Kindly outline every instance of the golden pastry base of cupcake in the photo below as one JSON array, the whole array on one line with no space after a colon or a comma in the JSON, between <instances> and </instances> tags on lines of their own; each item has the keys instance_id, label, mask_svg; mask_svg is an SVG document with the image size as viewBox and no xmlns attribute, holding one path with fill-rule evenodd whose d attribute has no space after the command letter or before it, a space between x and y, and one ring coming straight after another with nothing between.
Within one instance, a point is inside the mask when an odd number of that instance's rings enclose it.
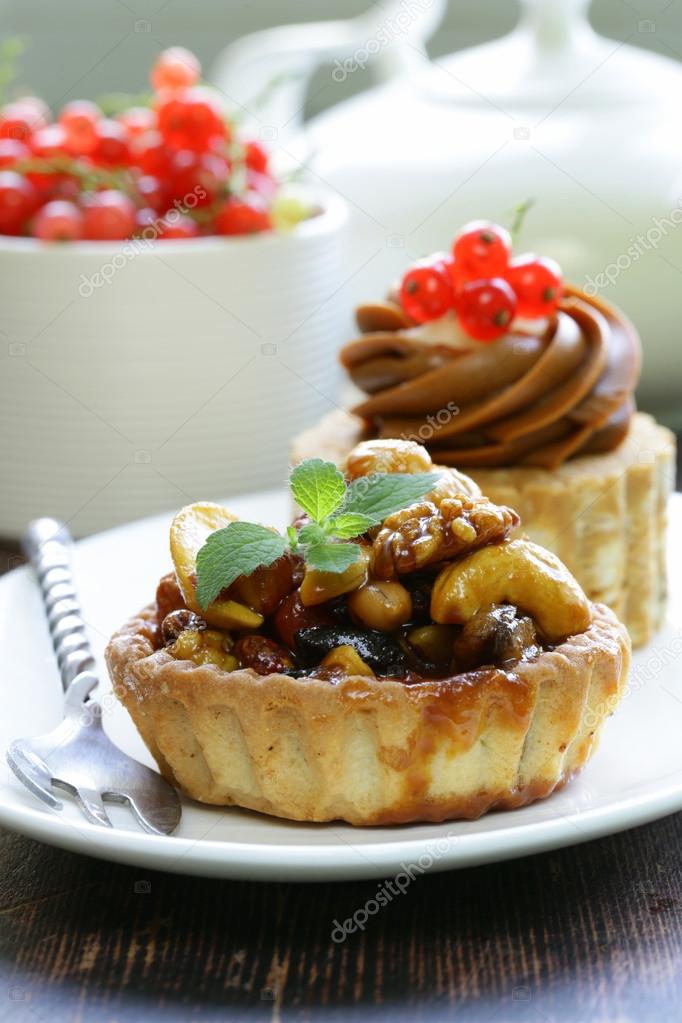
<instances>
[{"instance_id":1,"label":"golden pastry base of cupcake","mask_svg":"<svg viewBox=\"0 0 682 1023\"><path fill-rule=\"evenodd\" d=\"M594 606L591 627L532 661L515 663L508 673L491 667L443 681L429 680L409 685L392 680L355 676L334 684L326 680L278 675L260 676L249 670L223 671L215 666L175 660L165 649L155 650L155 607L142 612L111 639L106 656L116 695L122 700L164 775L191 797L205 803L238 806L293 820L320 822L341 819L357 826L476 818L490 809L513 809L549 795L579 771L594 750L605 718L612 712L624 687L630 659L627 632L606 607Z\"/></svg>"},{"instance_id":2,"label":"golden pastry base of cupcake","mask_svg":"<svg viewBox=\"0 0 682 1023\"><path fill-rule=\"evenodd\" d=\"M611 453L578 457L553 470L531 467L482 468L466 467L466 471L491 501L512 507L522 516L519 532L557 555L574 575L591 600L609 605L625 623L635 647L646 644L662 623L667 597L665 548L667 501L675 479L675 436L647 414L636 413L626 440ZM363 423L350 413L339 411L328 415L319 425L300 435L294 442L293 461L317 456L343 463L349 450L363 437Z\"/></svg>"}]
</instances>

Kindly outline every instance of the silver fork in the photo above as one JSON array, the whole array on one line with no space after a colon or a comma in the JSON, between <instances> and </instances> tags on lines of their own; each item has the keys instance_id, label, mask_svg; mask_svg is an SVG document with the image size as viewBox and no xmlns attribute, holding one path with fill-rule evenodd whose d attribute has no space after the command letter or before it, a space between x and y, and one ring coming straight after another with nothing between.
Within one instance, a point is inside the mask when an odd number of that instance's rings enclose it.
<instances>
[{"instance_id":1,"label":"silver fork","mask_svg":"<svg viewBox=\"0 0 682 1023\"><path fill-rule=\"evenodd\" d=\"M6 755L9 766L30 791L54 810L63 810L63 805L52 793L51 788L63 789L74 796L89 823L113 827L102 801L127 803L141 826L152 834L170 834L178 824L181 814L180 800L174 788L157 773L126 755L109 740L102 727L100 704L91 695L98 683L95 666L73 580L70 562L71 537L66 527L53 519L43 518L31 522L24 536L22 546L37 575L64 691L64 719L53 731L36 737L17 739L9 748Z\"/></svg>"}]
</instances>

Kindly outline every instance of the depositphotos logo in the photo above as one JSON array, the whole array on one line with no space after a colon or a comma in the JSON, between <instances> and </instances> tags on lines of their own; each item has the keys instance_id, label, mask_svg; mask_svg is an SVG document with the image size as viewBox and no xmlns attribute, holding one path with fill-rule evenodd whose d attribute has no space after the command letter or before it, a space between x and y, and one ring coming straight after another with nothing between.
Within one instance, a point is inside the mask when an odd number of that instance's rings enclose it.
<instances>
[{"instance_id":1,"label":"depositphotos logo","mask_svg":"<svg viewBox=\"0 0 682 1023\"><path fill-rule=\"evenodd\" d=\"M448 833L429 845L426 850L416 861L409 863L401 863L401 869L392 880L388 880L379 885L374 897L370 898L349 917L342 921L333 919L330 937L335 944L342 944L351 935L359 931L364 931L369 919L377 914L397 897L405 894L411 883L419 877L425 874L440 860L450 852L458 839L456 835Z\"/></svg>"}]
</instances>

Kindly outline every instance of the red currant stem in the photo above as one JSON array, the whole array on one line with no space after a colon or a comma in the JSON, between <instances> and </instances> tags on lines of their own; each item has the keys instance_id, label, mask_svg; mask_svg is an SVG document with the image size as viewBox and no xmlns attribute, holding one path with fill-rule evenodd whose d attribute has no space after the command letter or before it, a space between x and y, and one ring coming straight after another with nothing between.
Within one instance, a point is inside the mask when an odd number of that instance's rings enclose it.
<instances>
[{"instance_id":1,"label":"red currant stem","mask_svg":"<svg viewBox=\"0 0 682 1023\"><path fill-rule=\"evenodd\" d=\"M21 174L33 173L46 174L66 174L79 179L84 190L88 190L100 185L120 190L133 197L137 196L133 183L126 180L126 176L119 172L97 168L81 166L77 161L65 156L58 156L47 159L36 157L20 161L11 167L15 172Z\"/></svg>"},{"instance_id":2,"label":"red currant stem","mask_svg":"<svg viewBox=\"0 0 682 1023\"><path fill-rule=\"evenodd\" d=\"M220 208L223 199L216 199L211 204L201 207L196 207L192 209L185 209L180 205L178 208L180 212L194 220L200 226L206 225L211 223Z\"/></svg>"},{"instance_id":3,"label":"red currant stem","mask_svg":"<svg viewBox=\"0 0 682 1023\"><path fill-rule=\"evenodd\" d=\"M512 209L513 218L510 231L513 247L518 243L520 235L527 213L535 203L535 198L531 197L519 203Z\"/></svg>"},{"instance_id":4,"label":"red currant stem","mask_svg":"<svg viewBox=\"0 0 682 1023\"><path fill-rule=\"evenodd\" d=\"M6 92L8 87L12 82L16 75L16 67L18 59L22 54L25 48L23 38L16 36L6 38L0 45L0 105L4 105L7 100Z\"/></svg>"},{"instance_id":5,"label":"red currant stem","mask_svg":"<svg viewBox=\"0 0 682 1023\"><path fill-rule=\"evenodd\" d=\"M131 107L146 107L151 108L154 101L154 96L148 92L137 94L131 94L119 92L105 94L98 97L95 101L106 117L113 118L118 114L123 113Z\"/></svg>"}]
</instances>

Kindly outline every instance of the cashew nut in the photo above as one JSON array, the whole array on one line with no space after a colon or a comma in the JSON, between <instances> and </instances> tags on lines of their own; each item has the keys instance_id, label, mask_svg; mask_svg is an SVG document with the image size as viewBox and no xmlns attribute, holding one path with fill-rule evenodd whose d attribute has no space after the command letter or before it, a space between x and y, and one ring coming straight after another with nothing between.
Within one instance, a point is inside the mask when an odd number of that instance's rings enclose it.
<instances>
[{"instance_id":1,"label":"cashew nut","mask_svg":"<svg viewBox=\"0 0 682 1023\"><path fill-rule=\"evenodd\" d=\"M439 470L441 475L433 491L425 495L425 499L430 500L438 506L443 499L460 495L471 497L481 497L480 488L472 479L456 469L442 466L434 465L426 448L413 441L389 439L378 439L359 443L348 455L346 465L347 475L353 479L379 472L386 473L406 473L410 474Z\"/></svg>"},{"instance_id":2,"label":"cashew nut","mask_svg":"<svg viewBox=\"0 0 682 1023\"><path fill-rule=\"evenodd\" d=\"M587 629L591 620L590 604L578 583L556 556L527 540L508 540L501 543L487 546L444 568L437 577L431 598L431 616L434 621L447 624L465 623L480 610L493 604L511 604L524 611L534 619L547 641L555 643Z\"/></svg>"},{"instance_id":3,"label":"cashew nut","mask_svg":"<svg viewBox=\"0 0 682 1023\"><path fill-rule=\"evenodd\" d=\"M478 485L468 476L454 468L442 467L435 465L433 469L441 470L441 476L433 491L425 495L425 499L433 502L436 506L440 506L441 501L447 498L460 496L464 495L468 497L481 497L481 491Z\"/></svg>"},{"instance_id":4,"label":"cashew nut","mask_svg":"<svg viewBox=\"0 0 682 1023\"><path fill-rule=\"evenodd\" d=\"M351 645L341 645L330 651L319 664L321 669L334 669L339 670L349 676L359 675L364 676L374 676L374 672L362 659L356 650Z\"/></svg>"},{"instance_id":5,"label":"cashew nut","mask_svg":"<svg viewBox=\"0 0 682 1023\"><path fill-rule=\"evenodd\" d=\"M263 623L263 616L250 608L231 599L214 601L208 608L202 609L196 598L196 556L210 534L236 520L237 516L217 504L206 502L186 506L177 513L171 525L170 536L170 549L180 590L187 607L201 615L208 624L217 628L232 629L256 629Z\"/></svg>"}]
</instances>

